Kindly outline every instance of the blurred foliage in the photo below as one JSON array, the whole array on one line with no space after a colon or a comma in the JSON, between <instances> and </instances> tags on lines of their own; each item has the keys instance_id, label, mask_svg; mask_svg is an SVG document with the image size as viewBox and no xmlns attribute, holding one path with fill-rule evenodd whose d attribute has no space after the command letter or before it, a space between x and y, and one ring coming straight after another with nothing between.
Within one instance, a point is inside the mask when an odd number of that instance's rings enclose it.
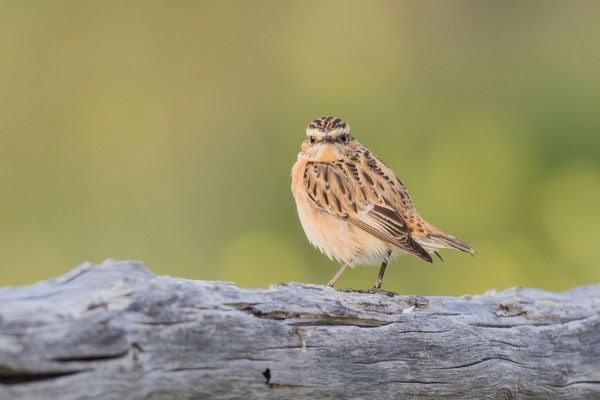
<instances>
[{"instance_id":1,"label":"blurred foliage","mask_svg":"<svg viewBox=\"0 0 600 400\"><path fill-rule=\"evenodd\" d=\"M265 287L276 281L327 282L339 267L310 246L300 226L290 188L290 173L309 121L324 115L336 115L351 124L353 135L390 165L407 184L421 215L435 225L471 243L480 251L476 258L445 250L445 263L427 264L409 255L394 260L385 277L384 288L404 293L456 295L518 285L558 290L600 281L600 271L595 251L600 241L600 26L599 2L361 1L22 1L0 1L0 285L21 285L58 275L85 261L99 262L106 258L143 260L155 273L198 279L232 280L242 286ZM347 271L338 282L340 287L368 288L374 283L378 268L362 267Z\"/></svg>"}]
</instances>

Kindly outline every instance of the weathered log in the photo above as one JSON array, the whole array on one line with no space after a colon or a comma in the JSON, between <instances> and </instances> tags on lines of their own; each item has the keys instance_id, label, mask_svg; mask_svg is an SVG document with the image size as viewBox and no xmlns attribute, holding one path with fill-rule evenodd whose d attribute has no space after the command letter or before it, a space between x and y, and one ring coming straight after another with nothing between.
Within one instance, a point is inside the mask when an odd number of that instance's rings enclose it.
<instances>
[{"instance_id":1,"label":"weathered log","mask_svg":"<svg viewBox=\"0 0 600 400\"><path fill-rule=\"evenodd\" d=\"M60 277L25 287L0 288L0 399L192 399L289 398L552 399L600 399L600 285L584 286L560 294L527 288L512 288L499 293L492 289L481 295L452 297L392 296L341 292L328 287L295 283L274 285L267 289L241 289L232 283L187 280L152 274L139 263L107 261L100 265L84 264Z\"/></svg>"}]
</instances>

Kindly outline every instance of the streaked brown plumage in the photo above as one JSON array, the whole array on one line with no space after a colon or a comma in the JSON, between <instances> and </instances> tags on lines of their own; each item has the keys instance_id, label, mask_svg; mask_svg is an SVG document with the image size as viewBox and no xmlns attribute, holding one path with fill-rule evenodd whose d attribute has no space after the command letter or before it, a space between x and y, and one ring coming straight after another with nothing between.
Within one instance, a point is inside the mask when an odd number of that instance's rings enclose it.
<instances>
[{"instance_id":1,"label":"streaked brown plumage","mask_svg":"<svg viewBox=\"0 0 600 400\"><path fill-rule=\"evenodd\" d=\"M406 252L432 263L431 253L436 253L439 248L452 248L468 253L475 253L470 245L445 233L424 221L416 211L406 187L391 169L350 135L350 126L341 120L333 117L323 117L310 123L306 132L308 138L303 144L296 163L292 170L292 191L295 198L301 222L310 242L328 256L343 263L342 267L329 283L331 287L348 265L383 263L373 290L379 290L385 269L391 255Z\"/></svg>"}]
</instances>

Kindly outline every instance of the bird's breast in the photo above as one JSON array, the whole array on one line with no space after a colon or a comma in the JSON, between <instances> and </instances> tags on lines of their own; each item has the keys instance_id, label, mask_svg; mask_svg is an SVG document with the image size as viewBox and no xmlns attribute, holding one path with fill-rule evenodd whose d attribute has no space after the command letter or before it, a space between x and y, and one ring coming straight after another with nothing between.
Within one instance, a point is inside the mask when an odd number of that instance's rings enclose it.
<instances>
[{"instance_id":1,"label":"bird's breast","mask_svg":"<svg viewBox=\"0 0 600 400\"><path fill-rule=\"evenodd\" d=\"M308 196L304 181L304 173L308 160L299 159L292 169L292 191L296 202L299 218L309 242L319 249L330 258L343 262L348 262L352 265L367 263L376 263L381 261L389 249L389 245L364 231L352 225L347 221L315 206Z\"/></svg>"}]
</instances>

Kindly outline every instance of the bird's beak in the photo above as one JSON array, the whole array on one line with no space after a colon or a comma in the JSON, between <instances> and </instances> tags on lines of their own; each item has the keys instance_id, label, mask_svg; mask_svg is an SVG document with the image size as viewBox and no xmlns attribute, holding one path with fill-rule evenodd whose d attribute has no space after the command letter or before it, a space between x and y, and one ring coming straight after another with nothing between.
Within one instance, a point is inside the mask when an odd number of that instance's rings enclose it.
<instances>
[{"instance_id":1,"label":"bird's beak","mask_svg":"<svg viewBox=\"0 0 600 400\"><path fill-rule=\"evenodd\" d=\"M324 137L324 140L329 143L333 143L334 141L334 139L330 136L326 134Z\"/></svg>"}]
</instances>

